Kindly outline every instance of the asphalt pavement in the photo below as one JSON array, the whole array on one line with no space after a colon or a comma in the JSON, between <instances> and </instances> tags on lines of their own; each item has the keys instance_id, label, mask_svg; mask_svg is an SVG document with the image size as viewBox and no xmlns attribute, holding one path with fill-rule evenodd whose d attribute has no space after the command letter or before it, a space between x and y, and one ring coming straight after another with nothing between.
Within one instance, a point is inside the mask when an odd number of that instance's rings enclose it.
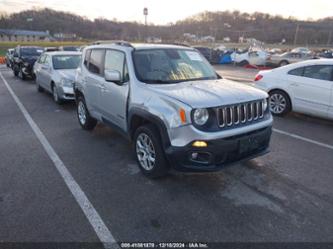
<instances>
[{"instance_id":1,"label":"asphalt pavement","mask_svg":"<svg viewBox=\"0 0 333 249\"><path fill-rule=\"evenodd\" d=\"M174 172L164 179L150 180L141 174L135 162L131 144L110 128L100 124L91 132L82 130L77 121L74 103L69 102L59 106L53 102L50 94L37 92L34 82L20 80L8 69L1 67L0 72L17 98L61 161L76 184L90 203L89 209L94 211L117 242L297 242L333 242L333 122L292 113L285 118L275 118L270 153L257 159L235 165L216 173L187 174ZM101 242L99 231L94 225L96 221L87 215L86 208L77 198L50 156L5 85L4 80L0 78L0 242ZM218 71L225 77L252 78L255 73L227 67L219 67Z\"/></svg>"}]
</instances>

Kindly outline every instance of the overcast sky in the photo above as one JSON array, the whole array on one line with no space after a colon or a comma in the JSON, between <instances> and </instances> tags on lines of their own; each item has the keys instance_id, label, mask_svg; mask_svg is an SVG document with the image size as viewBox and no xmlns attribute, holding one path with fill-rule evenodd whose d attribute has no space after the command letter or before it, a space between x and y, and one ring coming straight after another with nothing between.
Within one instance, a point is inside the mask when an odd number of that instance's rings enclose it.
<instances>
[{"instance_id":1,"label":"overcast sky","mask_svg":"<svg viewBox=\"0 0 333 249\"><path fill-rule=\"evenodd\" d=\"M301 19L311 18L316 19L329 16L333 16L333 0L305 0L301 1L291 0L119 0L30 0L0 0L0 11L5 11L10 13L32 8L33 7L47 7L58 10L69 11L79 15L85 16L91 19L99 17L103 17L109 19L115 18L121 21L134 21L143 22L143 9L145 6L149 8L149 14L148 21L157 24L164 24L182 19L194 14L207 10L211 11L238 10L251 13L256 11L274 14L279 14L286 17L291 16Z\"/></svg>"}]
</instances>

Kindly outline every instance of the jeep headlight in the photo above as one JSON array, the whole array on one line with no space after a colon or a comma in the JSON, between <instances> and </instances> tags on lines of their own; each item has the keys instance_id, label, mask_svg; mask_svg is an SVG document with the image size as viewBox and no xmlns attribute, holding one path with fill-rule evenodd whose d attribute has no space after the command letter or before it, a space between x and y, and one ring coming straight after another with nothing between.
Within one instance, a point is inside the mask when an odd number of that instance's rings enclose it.
<instances>
[{"instance_id":1,"label":"jeep headlight","mask_svg":"<svg viewBox=\"0 0 333 249\"><path fill-rule=\"evenodd\" d=\"M61 86L64 87L73 87L73 80L67 79L68 78L65 78L61 79Z\"/></svg>"},{"instance_id":2,"label":"jeep headlight","mask_svg":"<svg viewBox=\"0 0 333 249\"><path fill-rule=\"evenodd\" d=\"M267 99L264 99L263 104L263 111L266 111L268 106L268 102Z\"/></svg>"},{"instance_id":3,"label":"jeep headlight","mask_svg":"<svg viewBox=\"0 0 333 249\"><path fill-rule=\"evenodd\" d=\"M193 120L196 125L202 126L207 123L207 122L209 118L209 114L208 110L204 108L199 108L201 109L195 109L193 113Z\"/></svg>"}]
</instances>

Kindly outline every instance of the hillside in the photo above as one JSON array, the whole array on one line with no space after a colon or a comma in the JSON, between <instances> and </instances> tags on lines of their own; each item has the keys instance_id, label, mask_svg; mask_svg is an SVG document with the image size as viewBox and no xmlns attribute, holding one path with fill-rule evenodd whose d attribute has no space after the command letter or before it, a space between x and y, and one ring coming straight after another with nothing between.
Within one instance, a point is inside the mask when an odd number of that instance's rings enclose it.
<instances>
[{"instance_id":1,"label":"hillside","mask_svg":"<svg viewBox=\"0 0 333 249\"><path fill-rule=\"evenodd\" d=\"M315 21L301 21L291 18L283 18L279 16L273 16L262 13L247 14L236 11L232 12L227 11L221 12L204 12L169 25L159 26L150 25L146 30L144 25L133 22L120 22L103 19L90 20L80 16L69 13L47 9L42 9L38 10L29 10L9 15L1 15L0 20L0 28L34 29L35 30L49 30L51 34L60 32L67 33L75 33L79 36L85 39L113 39L140 40L147 35L160 37L164 40L183 40L183 33L191 33L199 36L214 35L219 41L225 37L230 37L232 41L237 41L240 36L249 37L253 37L267 43L277 43L284 39L291 44L293 43L297 26L299 26L297 40L297 44L327 44L332 45L333 39L333 18L329 18ZM26 21L29 17L34 19L30 22Z\"/></svg>"}]
</instances>

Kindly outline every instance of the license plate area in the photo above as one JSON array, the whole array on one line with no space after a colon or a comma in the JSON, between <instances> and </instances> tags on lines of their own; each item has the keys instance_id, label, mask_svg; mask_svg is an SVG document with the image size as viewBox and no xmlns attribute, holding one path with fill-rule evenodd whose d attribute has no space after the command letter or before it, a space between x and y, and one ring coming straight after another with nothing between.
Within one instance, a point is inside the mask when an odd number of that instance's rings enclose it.
<instances>
[{"instance_id":1,"label":"license plate area","mask_svg":"<svg viewBox=\"0 0 333 249\"><path fill-rule=\"evenodd\" d=\"M239 140L239 153L242 154L246 154L251 152L257 149L258 149L259 145L259 141L258 140L255 136L251 136L251 137L244 138Z\"/></svg>"}]
</instances>

